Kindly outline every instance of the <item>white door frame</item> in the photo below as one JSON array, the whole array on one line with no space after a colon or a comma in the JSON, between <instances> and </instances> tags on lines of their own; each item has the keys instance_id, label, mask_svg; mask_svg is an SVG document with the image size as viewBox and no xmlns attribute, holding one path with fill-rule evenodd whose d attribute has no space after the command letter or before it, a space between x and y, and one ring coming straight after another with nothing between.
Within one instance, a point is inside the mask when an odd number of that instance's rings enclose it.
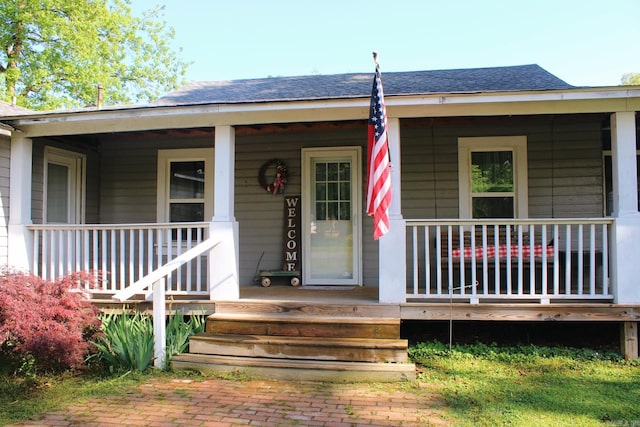
<instances>
[{"instance_id":1,"label":"white door frame","mask_svg":"<svg viewBox=\"0 0 640 427\"><path fill-rule=\"evenodd\" d=\"M362 196L361 147L357 146L341 147L302 148L302 188L301 192L302 206L302 263L303 285L362 285L362 239L361 200ZM351 160L351 200L352 238L352 257L353 273L352 278L340 279L312 279L309 266L311 261L310 256L312 225L313 220L311 213L312 190L311 186L313 181L312 176L314 170L311 166L313 160L341 160L339 159Z\"/></svg>"}]
</instances>

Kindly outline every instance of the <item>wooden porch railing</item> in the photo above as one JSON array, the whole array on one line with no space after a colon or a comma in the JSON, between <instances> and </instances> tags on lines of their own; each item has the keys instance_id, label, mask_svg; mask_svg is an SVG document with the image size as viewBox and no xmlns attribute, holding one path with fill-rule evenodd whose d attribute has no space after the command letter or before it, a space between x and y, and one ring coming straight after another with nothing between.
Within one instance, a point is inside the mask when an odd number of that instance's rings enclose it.
<instances>
[{"instance_id":1,"label":"wooden porch railing","mask_svg":"<svg viewBox=\"0 0 640 427\"><path fill-rule=\"evenodd\" d=\"M528 219L487 221L475 220L407 220L407 300L466 299L473 303L483 300L534 300L545 303L555 300L613 300L609 277L609 229L613 221L608 219Z\"/></svg>"},{"instance_id":2,"label":"wooden porch railing","mask_svg":"<svg viewBox=\"0 0 640 427\"><path fill-rule=\"evenodd\" d=\"M209 223L200 222L194 223L136 224L121 225L117 224L92 225L78 224L65 225L59 224L33 225L28 227L34 235L32 272L46 279L55 279L76 271L93 271L97 281L101 286L97 291L107 293L114 293L123 289L146 276L155 270L206 240L209 233ZM182 265L166 277L166 294L171 295L205 295L209 293L207 285L207 255L198 256Z\"/></svg>"}]
</instances>

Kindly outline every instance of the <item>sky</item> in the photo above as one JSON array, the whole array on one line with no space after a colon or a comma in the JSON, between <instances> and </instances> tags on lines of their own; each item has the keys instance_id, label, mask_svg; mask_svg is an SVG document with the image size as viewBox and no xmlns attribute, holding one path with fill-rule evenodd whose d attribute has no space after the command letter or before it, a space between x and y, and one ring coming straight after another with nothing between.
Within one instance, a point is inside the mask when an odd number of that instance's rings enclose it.
<instances>
[{"instance_id":1,"label":"sky","mask_svg":"<svg viewBox=\"0 0 640 427\"><path fill-rule=\"evenodd\" d=\"M186 76L186 81L207 81L303 75L373 72L372 52L377 51L382 72L432 70L537 64L568 83L577 86L619 86L623 73L640 73L640 0L634 0L390 0L131 0L134 14L159 6L165 6L163 18L176 32L172 47L182 50L179 55L183 61L192 62Z\"/></svg>"}]
</instances>

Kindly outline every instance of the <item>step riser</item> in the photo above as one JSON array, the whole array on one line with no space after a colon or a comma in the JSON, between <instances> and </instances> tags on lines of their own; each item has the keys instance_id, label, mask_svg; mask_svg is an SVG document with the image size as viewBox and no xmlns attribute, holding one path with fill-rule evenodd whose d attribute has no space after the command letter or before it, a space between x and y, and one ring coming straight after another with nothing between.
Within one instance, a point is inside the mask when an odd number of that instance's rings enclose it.
<instances>
[{"instance_id":1,"label":"step riser","mask_svg":"<svg viewBox=\"0 0 640 427\"><path fill-rule=\"evenodd\" d=\"M208 319L206 325L206 333L216 334L255 335L280 336L305 337L350 338L397 339L400 335L400 325L372 325L352 323L347 324L343 323L325 324L297 321L293 319L289 322L263 322L220 320Z\"/></svg>"},{"instance_id":2,"label":"step riser","mask_svg":"<svg viewBox=\"0 0 640 427\"><path fill-rule=\"evenodd\" d=\"M292 341L286 344L274 344L268 343L254 344L246 342L217 342L210 340L200 340L196 338L191 338L189 346L189 352L199 354L210 354L231 356L258 357L286 359L329 360L367 362L392 362L407 363L407 349L383 349L359 347L358 346L348 347L315 346L311 344L300 344Z\"/></svg>"},{"instance_id":3,"label":"step riser","mask_svg":"<svg viewBox=\"0 0 640 427\"><path fill-rule=\"evenodd\" d=\"M372 364L364 369L356 369L351 362L327 362L323 365L321 361L311 366L275 366L269 362L263 363L259 360L246 364L239 358L224 360L214 356L203 356L184 354L173 358L172 369L189 369L217 374L230 373L237 374L288 381L354 382L394 382L410 380L415 380L415 367L411 364Z\"/></svg>"},{"instance_id":4,"label":"step riser","mask_svg":"<svg viewBox=\"0 0 640 427\"><path fill-rule=\"evenodd\" d=\"M400 318L399 305L363 304L358 305L342 304L312 304L296 302L257 302L235 301L233 302L216 302L215 307L215 313L231 313L236 314L245 313L249 314L270 313L274 313L309 316L334 316L392 318Z\"/></svg>"}]
</instances>

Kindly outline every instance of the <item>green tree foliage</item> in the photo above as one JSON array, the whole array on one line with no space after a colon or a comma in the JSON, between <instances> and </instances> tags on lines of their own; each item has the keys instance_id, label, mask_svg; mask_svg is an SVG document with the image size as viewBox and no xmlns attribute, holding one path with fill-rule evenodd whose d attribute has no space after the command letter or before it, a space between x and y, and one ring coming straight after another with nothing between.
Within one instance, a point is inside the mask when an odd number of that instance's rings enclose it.
<instances>
[{"instance_id":1,"label":"green tree foliage","mask_svg":"<svg viewBox=\"0 0 640 427\"><path fill-rule=\"evenodd\" d=\"M137 18L131 14L130 0L1 0L0 8L0 99L9 102L15 97L18 105L36 109L54 109L96 105L98 84L103 86L103 97L105 105L148 101L176 87L182 83L188 64L179 60L170 43L174 36L174 30L161 20L163 8L156 8Z\"/></svg>"},{"instance_id":2,"label":"green tree foliage","mask_svg":"<svg viewBox=\"0 0 640 427\"><path fill-rule=\"evenodd\" d=\"M625 85L640 85L640 73L627 73L623 75L622 80L622 84Z\"/></svg>"}]
</instances>

